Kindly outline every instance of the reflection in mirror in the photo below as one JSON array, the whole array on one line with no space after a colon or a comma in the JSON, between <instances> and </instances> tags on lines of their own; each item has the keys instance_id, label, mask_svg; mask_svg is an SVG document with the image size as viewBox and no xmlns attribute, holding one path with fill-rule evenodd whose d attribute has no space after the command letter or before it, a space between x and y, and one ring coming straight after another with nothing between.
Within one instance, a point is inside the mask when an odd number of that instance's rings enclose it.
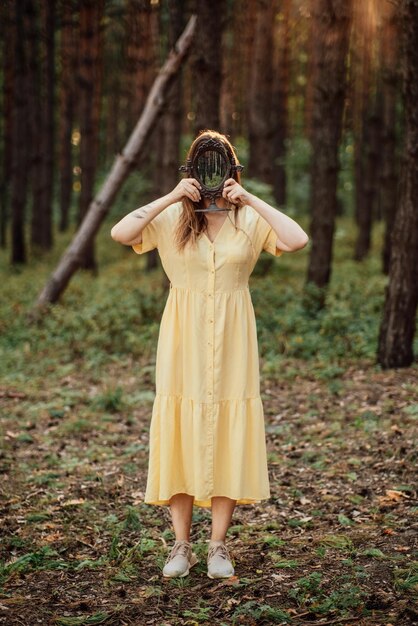
<instances>
[{"instance_id":1,"label":"reflection in mirror","mask_svg":"<svg viewBox=\"0 0 418 626\"><path fill-rule=\"evenodd\" d=\"M199 155L197 162L197 173L202 184L209 189L215 189L221 185L225 178L227 173L227 163L222 154L217 151L209 150Z\"/></svg>"}]
</instances>

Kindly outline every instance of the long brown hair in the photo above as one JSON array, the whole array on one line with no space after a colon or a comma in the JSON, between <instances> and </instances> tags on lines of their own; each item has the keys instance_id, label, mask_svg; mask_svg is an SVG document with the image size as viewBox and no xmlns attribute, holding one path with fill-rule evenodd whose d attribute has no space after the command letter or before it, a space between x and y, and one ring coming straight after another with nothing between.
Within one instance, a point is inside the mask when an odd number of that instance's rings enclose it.
<instances>
[{"instance_id":1,"label":"long brown hair","mask_svg":"<svg viewBox=\"0 0 418 626\"><path fill-rule=\"evenodd\" d=\"M195 208L204 209L204 201L202 197L199 202L195 202L185 196L182 201L182 205L183 209L180 215L178 225L175 234L175 241L178 251L181 251L190 240L193 245L195 245L202 232L206 230L208 223L205 213L201 212L195 213ZM189 149L186 159L189 159L195 150L197 144L203 140L213 138L223 143L229 152L231 151L238 166L239 162L234 148L226 136L216 131L210 130L202 130L194 140ZM241 205L226 201L227 208L231 208L234 216L234 224L236 227L236 215ZM240 185L241 177L240 172L235 171L232 176ZM226 217L231 219L229 214L229 210Z\"/></svg>"}]
</instances>

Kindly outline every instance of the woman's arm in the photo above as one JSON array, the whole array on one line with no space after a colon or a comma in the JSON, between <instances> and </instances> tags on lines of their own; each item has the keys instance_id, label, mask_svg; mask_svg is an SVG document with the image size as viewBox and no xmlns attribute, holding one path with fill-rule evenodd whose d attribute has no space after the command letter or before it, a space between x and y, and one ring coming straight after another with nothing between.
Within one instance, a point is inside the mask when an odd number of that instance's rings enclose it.
<instances>
[{"instance_id":1,"label":"woman's arm","mask_svg":"<svg viewBox=\"0 0 418 626\"><path fill-rule=\"evenodd\" d=\"M152 221L155 217L170 205L181 200L185 195L196 202L200 199L199 184L196 179L185 179L181 180L172 192L152 202L129 213L111 228L111 237L116 241L125 245L133 245L142 241L142 237L141 233L148 223Z\"/></svg>"},{"instance_id":2,"label":"woman's arm","mask_svg":"<svg viewBox=\"0 0 418 626\"><path fill-rule=\"evenodd\" d=\"M297 222L277 209L271 206L253 194L248 193L233 179L228 179L224 187L223 196L233 202L239 201L252 207L268 222L275 232L277 236L277 247L285 251L290 252L298 250L306 246L309 240L307 233L303 230Z\"/></svg>"}]
</instances>

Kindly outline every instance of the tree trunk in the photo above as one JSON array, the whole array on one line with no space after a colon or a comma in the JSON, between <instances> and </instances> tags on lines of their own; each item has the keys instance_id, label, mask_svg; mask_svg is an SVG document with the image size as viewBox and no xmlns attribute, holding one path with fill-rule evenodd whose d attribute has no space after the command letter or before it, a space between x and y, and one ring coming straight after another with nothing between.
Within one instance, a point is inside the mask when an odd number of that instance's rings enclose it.
<instances>
[{"instance_id":1,"label":"tree trunk","mask_svg":"<svg viewBox=\"0 0 418 626\"><path fill-rule=\"evenodd\" d=\"M273 31L275 11L275 3L268 0L257 0L257 9L255 23L254 44L250 78L250 86L248 94L249 163L248 167L249 175L257 178L267 183L272 183L273 171L273 153L272 149L273 135L272 112L272 85L273 63Z\"/></svg>"},{"instance_id":2,"label":"tree trunk","mask_svg":"<svg viewBox=\"0 0 418 626\"><path fill-rule=\"evenodd\" d=\"M76 20L74 20L74 12L69 2L65 0L62 4L61 48L60 52L61 60L60 101L59 130L59 162L60 184L60 211L59 230L62 232L66 231L69 225L69 215L71 203L73 182L72 147L72 132L74 123L76 102L75 82L74 78L76 74L78 63L77 45L76 44L78 37Z\"/></svg>"},{"instance_id":3,"label":"tree trunk","mask_svg":"<svg viewBox=\"0 0 418 626\"><path fill-rule=\"evenodd\" d=\"M182 73L180 69L177 80L172 84L168 96L167 108L162 119L163 131L163 142L161 188L161 196L168 193L177 185L179 178L180 146L182 111ZM172 48L184 29L184 24L183 5L176 0L168 0L169 18L169 26L168 39L170 48Z\"/></svg>"},{"instance_id":4,"label":"tree trunk","mask_svg":"<svg viewBox=\"0 0 418 626\"><path fill-rule=\"evenodd\" d=\"M177 80L171 86L167 96L167 107L156 129L157 135L155 154L157 161L154 171L154 193L158 198L168 193L177 185L179 178L180 147L182 112L182 72L180 68ZM168 0L169 21L168 26L168 42L170 49L174 46L184 27L183 5L176 0ZM160 265L157 249L147 255L147 271ZM165 284L170 283L165 275Z\"/></svg>"},{"instance_id":5,"label":"tree trunk","mask_svg":"<svg viewBox=\"0 0 418 626\"><path fill-rule=\"evenodd\" d=\"M353 42L352 51L354 60L353 65L353 72L358 74L358 78L355 93L358 122L355 126L357 132L354 133L355 152L355 175L356 197L355 217L358 229L354 254L354 260L361 261L366 257L370 249L373 218L378 212L379 191L378 186L378 174L380 170L380 162L382 131L381 83L375 59L382 56L381 43L381 31L377 31L375 18L376 10L375 0L365 4L362 0L357 0L356 9L356 19L353 26ZM355 36L357 29L359 33Z\"/></svg>"},{"instance_id":6,"label":"tree trunk","mask_svg":"<svg viewBox=\"0 0 418 626\"><path fill-rule=\"evenodd\" d=\"M122 95L122 106L124 126L122 132L123 140L126 141L136 121L140 116L144 107L148 93L160 67L159 56L160 39L159 34L160 10L148 0L127 0L127 10L126 49L124 53L126 70L122 75L121 91ZM155 158L155 150L154 146L156 138L152 133L149 140L149 148L147 154L143 154L137 163L137 169L142 171L147 175L151 177L154 170ZM146 258L147 264L152 263L153 251Z\"/></svg>"},{"instance_id":7,"label":"tree trunk","mask_svg":"<svg viewBox=\"0 0 418 626\"><path fill-rule=\"evenodd\" d=\"M237 21L238 34L240 45L234 46L234 57L236 61L236 72L239 82L239 100L237 104L237 116L236 135L248 137L249 133L248 113L249 115L248 97L248 93L251 87L251 69L254 51L254 27L257 7L256 0L242 0L240 7L242 6L242 11L235 14L234 21Z\"/></svg>"},{"instance_id":8,"label":"tree trunk","mask_svg":"<svg viewBox=\"0 0 418 626\"><path fill-rule=\"evenodd\" d=\"M34 186L34 199L32 213L32 231L31 240L34 247L44 251L50 249L53 244L52 206L53 200L54 168L54 144L55 124L54 120L55 106L54 86L55 82L55 36L56 0L40 3L41 27L41 42L43 46L41 68L41 81L43 88L42 99L40 105L40 131L38 135L40 144L40 160L38 154L35 155Z\"/></svg>"},{"instance_id":9,"label":"tree trunk","mask_svg":"<svg viewBox=\"0 0 418 626\"><path fill-rule=\"evenodd\" d=\"M55 156L54 152L55 124L55 95L54 91L55 85L55 33L56 11L56 0L49 0L45 5L43 18L45 27L46 47L45 70L45 101L43 107L45 123L43 124L44 132L43 142L44 150L43 166L42 170L43 178L42 214L44 217L44 224L43 245L45 249L50 249L53 244L53 206L54 172Z\"/></svg>"},{"instance_id":10,"label":"tree trunk","mask_svg":"<svg viewBox=\"0 0 418 626\"><path fill-rule=\"evenodd\" d=\"M398 61L399 15L396 5L386 1L383 6L383 45L382 66L383 114L383 137L381 155L380 196L382 215L385 222L385 232L382 256L383 273L388 274L390 263L390 245L397 204L398 170L398 161L396 153L396 109L399 80L398 71Z\"/></svg>"},{"instance_id":11,"label":"tree trunk","mask_svg":"<svg viewBox=\"0 0 418 626\"><path fill-rule=\"evenodd\" d=\"M155 54L154 55L151 25L152 8L149 0L127 0L126 7L127 16L126 51L125 55L126 61L126 69L124 85L126 94L125 109L125 123L124 138L128 137L131 129L141 114L145 103L147 94L154 78Z\"/></svg>"},{"instance_id":12,"label":"tree trunk","mask_svg":"<svg viewBox=\"0 0 418 626\"><path fill-rule=\"evenodd\" d=\"M306 85L304 97L304 122L305 136L311 143L312 139L312 120L314 103L314 94L317 82L318 59L316 57L319 51L318 40L318 34L315 29L316 25L313 15L317 0L308 0L307 4L309 13L306 48L307 52L307 70Z\"/></svg>"},{"instance_id":13,"label":"tree trunk","mask_svg":"<svg viewBox=\"0 0 418 626\"><path fill-rule=\"evenodd\" d=\"M405 0L403 6L404 64L404 91L405 113L405 145L401 173L400 201L394 225L391 247L391 260L388 284L385 291L385 303L379 338L377 361L384 368L411 366L414 359L413 346L418 298L418 116L418 0Z\"/></svg>"},{"instance_id":14,"label":"tree trunk","mask_svg":"<svg viewBox=\"0 0 418 626\"><path fill-rule=\"evenodd\" d=\"M241 9L238 13L235 11L236 5L233 2L226 7L226 13L225 18L230 26L229 30L224 29L222 45L222 81L220 95L220 131L231 138L235 137L236 121L237 117L236 113L236 109L240 99L239 88L240 75L244 66L242 56L242 28L243 24L242 15L245 14L245 8Z\"/></svg>"},{"instance_id":15,"label":"tree trunk","mask_svg":"<svg viewBox=\"0 0 418 626\"><path fill-rule=\"evenodd\" d=\"M222 34L223 22L222 15L226 3L222 0L196 0L196 11L198 23L197 28L199 35L199 45L194 48L193 69L193 82L195 97L195 109L196 113L194 129L196 134L200 131L206 129L220 130L220 91L222 75Z\"/></svg>"},{"instance_id":16,"label":"tree trunk","mask_svg":"<svg viewBox=\"0 0 418 626\"><path fill-rule=\"evenodd\" d=\"M10 188L12 153L13 92L14 78L14 57L16 29L14 25L14 8L11 1L0 4L0 12L2 52L3 72L3 89L1 119L2 120L1 131L1 135L3 139L3 143L1 153L0 174L0 246L5 249L7 240L6 231L9 217L8 212Z\"/></svg>"},{"instance_id":17,"label":"tree trunk","mask_svg":"<svg viewBox=\"0 0 418 626\"><path fill-rule=\"evenodd\" d=\"M104 7L103 0L82 0L80 7L80 60L79 75L80 129L81 138L80 145L81 189L79 200L79 224L84 219L93 198L98 156L100 112L102 46L101 21ZM96 270L96 264L94 252L94 241L91 240L85 250L82 268Z\"/></svg>"},{"instance_id":18,"label":"tree trunk","mask_svg":"<svg viewBox=\"0 0 418 626\"><path fill-rule=\"evenodd\" d=\"M273 143L273 188L275 200L280 207L286 204L286 172L285 168L286 146L286 141L288 137L288 105L290 70L290 16L291 0L282 0L279 16L279 26L276 38L277 42L273 76L273 113L275 117Z\"/></svg>"},{"instance_id":19,"label":"tree trunk","mask_svg":"<svg viewBox=\"0 0 418 626\"><path fill-rule=\"evenodd\" d=\"M319 0L314 5L315 32L317 33L318 48L315 54L316 61L314 93L312 117L312 142L311 195L310 199L312 248L310 254L307 281L311 281L321 288L326 286L330 280L332 259L333 238L337 205L337 179L339 168L338 150L339 146L344 106L346 83L346 62L352 13L352 0ZM323 296L319 303L321 307L324 303Z\"/></svg>"},{"instance_id":20,"label":"tree trunk","mask_svg":"<svg viewBox=\"0 0 418 626\"><path fill-rule=\"evenodd\" d=\"M45 120L42 116L42 105L44 98L44 82L42 78L42 66L45 56L42 41L45 39L41 22L40 7L37 6L30 22L28 36L28 43L30 55L29 64L29 90L28 99L29 113L28 122L30 131L30 165L28 174L31 191L31 215L30 220L32 249L37 251L42 250L44 220L41 212L42 202L42 187L43 183L42 170L42 165L44 157L43 148L43 124Z\"/></svg>"},{"instance_id":21,"label":"tree trunk","mask_svg":"<svg viewBox=\"0 0 418 626\"><path fill-rule=\"evenodd\" d=\"M355 193L355 221L359 225L361 214L366 210L364 188L364 174L366 163L366 153L370 95L372 78L371 65L371 51L372 43L369 20L369 5L362 0L353 0L353 24L350 51L351 60L350 67L350 86L353 100L352 107L352 123L354 143L354 171Z\"/></svg>"},{"instance_id":22,"label":"tree trunk","mask_svg":"<svg viewBox=\"0 0 418 626\"><path fill-rule=\"evenodd\" d=\"M121 137L120 121L121 115L121 103L122 99L121 88L121 83L120 76L114 72L110 78L109 90L107 98L106 123L106 151L107 159L111 159L119 150L122 144Z\"/></svg>"},{"instance_id":23,"label":"tree trunk","mask_svg":"<svg viewBox=\"0 0 418 626\"><path fill-rule=\"evenodd\" d=\"M192 16L182 35L174 47L156 79L147 99L143 112L123 152L117 157L109 174L100 191L92 202L86 215L79 229L38 298L36 305L37 309L48 303L56 302L68 284L72 276L81 264L86 249L92 241L118 192L130 171L134 167L139 154L147 145L147 141L154 126L165 105L167 90L177 74L182 63L188 52L194 37L196 25L196 17Z\"/></svg>"},{"instance_id":24,"label":"tree trunk","mask_svg":"<svg viewBox=\"0 0 418 626\"><path fill-rule=\"evenodd\" d=\"M364 167L359 174L362 179L361 188L362 196L360 209L357 214L357 223L358 229L355 247L354 260L361 261L366 257L370 249L373 219L378 210L379 192L378 188L381 154L382 128L382 94L379 88L373 97L369 97L366 127L363 134Z\"/></svg>"},{"instance_id":25,"label":"tree trunk","mask_svg":"<svg viewBox=\"0 0 418 626\"><path fill-rule=\"evenodd\" d=\"M164 126L164 117L169 104L170 94L175 84L173 82L167 94L167 103L162 116L156 124L150 135L148 142L148 153L142 153L140 158L137 163L137 166L152 183L150 191L154 196L160 197L160 191L165 174L161 167L163 159L164 143L165 139ZM154 10L149 13L149 24L148 28L149 34L148 50L147 54L149 58L147 79L152 85L152 80L155 78L153 70L158 73L157 59L159 59L161 51L165 56L169 49L167 28L164 32L162 30L163 20L160 12ZM147 254L145 260L145 267L146 271L150 271L160 266L160 261L157 248ZM147 84L144 94L149 90ZM166 43L165 47L161 44Z\"/></svg>"},{"instance_id":26,"label":"tree trunk","mask_svg":"<svg viewBox=\"0 0 418 626\"><path fill-rule=\"evenodd\" d=\"M29 27L29 20L34 16L34 8L32 0L15 0L14 7L15 33L13 103L12 134L12 143L11 192L12 234L11 263L26 263L26 247L24 234L25 210L27 196L29 159L30 147L28 143L29 130L28 121L28 109L27 105L29 84L28 54L25 44Z\"/></svg>"},{"instance_id":27,"label":"tree trunk","mask_svg":"<svg viewBox=\"0 0 418 626\"><path fill-rule=\"evenodd\" d=\"M126 42L128 37L127 26L120 33L121 23L127 23L126 8L119 4L120 18L109 20L106 25L106 35L104 63L105 67L103 91L106 95L104 106L104 139L105 143L102 150L104 154L106 164L111 163L116 153L120 151L126 140L128 134L125 135L125 122L126 112L125 101L128 97L124 90L126 81L124 68L127 64L125 50ZM133 77L129 77L129 85L134 82Z\"/></svg>"}]
</instances>

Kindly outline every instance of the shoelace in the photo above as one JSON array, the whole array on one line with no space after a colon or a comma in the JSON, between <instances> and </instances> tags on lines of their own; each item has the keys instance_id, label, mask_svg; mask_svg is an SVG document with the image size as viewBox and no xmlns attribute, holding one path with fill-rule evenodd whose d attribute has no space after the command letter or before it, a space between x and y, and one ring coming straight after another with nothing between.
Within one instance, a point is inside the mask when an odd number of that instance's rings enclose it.
<instances>
[{"instance_id":1,"label":"shoelace","mask_svg":"<svg viewBox=\"0 0 418 626\"><path fill-rule=\"evenodd\" d=\"M187 543L180 542L176 542L171 551L167 559L166 558L166 563L176 556L178 554L179 554L187 558L189 555L189 544Z\"/></svg>"},{"instance_id":2,"label":"shoelace","mask_svg":"<svg viewBox=\"0 0 418 626\"><path fill-rule=\"evenodd\" d=\"M220 557L230 560L230 556L228 550L226 546L222 544L219 544L214 546L210 546L208 552L208 558L210 559L218 552Z\"/></svg>"}]
</instances>

